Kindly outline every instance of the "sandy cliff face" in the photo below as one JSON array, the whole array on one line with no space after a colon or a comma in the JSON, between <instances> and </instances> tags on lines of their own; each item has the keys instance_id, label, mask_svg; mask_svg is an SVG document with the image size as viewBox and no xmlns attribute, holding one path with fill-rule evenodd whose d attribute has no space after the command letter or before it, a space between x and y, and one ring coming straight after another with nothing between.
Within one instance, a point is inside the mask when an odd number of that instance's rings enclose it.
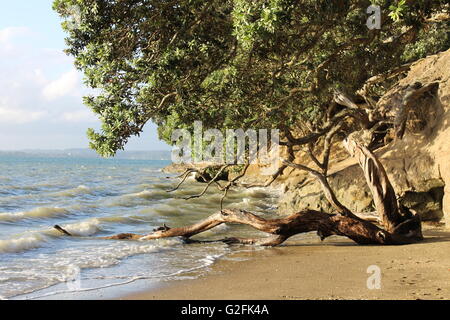
<instances>
[{"instance_id":1,"label":"sandy cliff face","mask_svg":"<svg viewBox=\"0 0 450 320\"><path fill-rule=\"evenodd\" d=\"M398 88L418 81L424 84L439 82L439 88L436 95L426 95L415 103L412 112L418 118L410 121L411 125L403 140L392 143L376 152L380 156L393 185L397 193L402 196L402 203L420 213L424 220L442 220L450 227L450 50L418 61L412 67L407 76L403 79L379 101L388 113L393 101L397 97ZM340 200L347 206L357 212L374 210L371 195L366 185L360 168L353 159L344 159L348 157L339 150L337 156L343 160L334 164L330 171L331 177L330 182ZM287 179L282 179L278 182L285 185L285 192L280 201L279 209L281 213L291 213L307 207L327 211L332 210L323 195L319 184L303 172L294 171L287 175Z\"/></svg>"}]
</instances>

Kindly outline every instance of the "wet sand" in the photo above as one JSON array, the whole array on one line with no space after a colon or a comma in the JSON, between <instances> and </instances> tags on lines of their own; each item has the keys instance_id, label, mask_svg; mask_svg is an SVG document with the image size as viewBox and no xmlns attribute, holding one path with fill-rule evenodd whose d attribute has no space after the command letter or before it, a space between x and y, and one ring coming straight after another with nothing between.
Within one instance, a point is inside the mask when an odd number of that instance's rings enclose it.
<instances>
[{"instance_id":1,"label":"wet sand","mask_svg":"<svg viewBox=\"0 0 450 320\"><path fill-rule=\"evenodd\" d=\"M398 246L360 246L342 237L332 237L322 242L318 240L293 240L280 247L235 254L231 258L218 261L207 275L199 279L168 282L155 289L125 297L123 299L148 299L181 300L212 299L216 300L227 299L249 300L256 299L429 299L450 299L450 232L443 230L425 230L426 241L417 244ZM381 289L368 289L367 280L374 273L368 273L368 267L375 265L381 269Z\"/></svg>"}]
</instances>

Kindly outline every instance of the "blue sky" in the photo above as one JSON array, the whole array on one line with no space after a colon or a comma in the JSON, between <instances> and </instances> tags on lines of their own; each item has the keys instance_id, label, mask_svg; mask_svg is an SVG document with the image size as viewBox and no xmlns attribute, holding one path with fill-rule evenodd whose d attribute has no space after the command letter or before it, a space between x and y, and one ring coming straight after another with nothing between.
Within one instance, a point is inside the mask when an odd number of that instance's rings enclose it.
<instances>
[{"instance_id":1,"label":"blue sky","mask_svg":"<svg viewBox=\"0 0 450 320\"><path fill-rule=\"evenodd\" d=\"M62 51L65 47L64 34L60 27L60 19L52 9L52 0L24 0L18 1L0 0L0 150L45 149L88 148L86 133L87 128L99 128L99 121L91 111L82 104L82 97L87 91L82 82L82 76L73 66L73 58L65 55ZM125 150L169 150L168 146L158 140L155 125L148 124L140 138L132 138Z\"/></svg>"}]
</instances>

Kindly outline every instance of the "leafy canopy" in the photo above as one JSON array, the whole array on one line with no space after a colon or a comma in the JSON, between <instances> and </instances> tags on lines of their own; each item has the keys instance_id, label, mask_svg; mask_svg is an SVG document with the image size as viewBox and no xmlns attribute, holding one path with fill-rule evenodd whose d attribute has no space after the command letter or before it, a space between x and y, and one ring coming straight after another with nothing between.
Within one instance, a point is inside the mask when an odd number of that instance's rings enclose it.
<instances>
[{"instance_id":1,"label":"leafy canopy","mask_svg":"<svg viewBox=\"0 0 450 320\"><path fill-rule=\"evenodd\" d=\"M331 101L330 91L336 87L353 94L367 79L402 64L450 47L449 21L428 22L432 16L448 9L447 1L431 0L408 1L320 0L207 0L54 0L54 8L64 20L62 25L67 34L67 53L75 57L76 67L84 72L86 84L95 89L96 95L85 97L84 101L99 117L103 124L100 132L88 131L92 147L104 156L114 155L116 151L123 148L130 136L139 135L146 123L153 120L159 127L160 137L170 143L171 132L177 128L192 128L194 121L203 121L205 127L222 128L277 128L294 132L306 122L313 124L321 119ZM371 4L381 5L382 14L381 30L371 30L365 25L369 15L366 11Z\"/></svg>"}]
</instances>

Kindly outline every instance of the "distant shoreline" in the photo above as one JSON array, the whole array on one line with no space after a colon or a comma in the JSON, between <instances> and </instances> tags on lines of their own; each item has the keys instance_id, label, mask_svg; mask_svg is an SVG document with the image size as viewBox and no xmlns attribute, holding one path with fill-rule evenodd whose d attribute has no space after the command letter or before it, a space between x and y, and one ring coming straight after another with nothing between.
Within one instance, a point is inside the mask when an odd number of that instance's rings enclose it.
<instances>
[{"instance_id":1,"label":"distant shoreline","mask_svg":"<svg viewBox=\"0 0 450 320\"><path fill-rule=\"evenodd\" d=\"M4 150L0 150L0 156L34 157L43 157L66 158L80 158L104 159L93 150L89 149L65 149L63 150L20 150L14 151ZM171 151L164 150L144 151L133 151L119 151L116 156L108 159L113 159L140 160L171 161Z\"/></svg>"}]
</instances>

